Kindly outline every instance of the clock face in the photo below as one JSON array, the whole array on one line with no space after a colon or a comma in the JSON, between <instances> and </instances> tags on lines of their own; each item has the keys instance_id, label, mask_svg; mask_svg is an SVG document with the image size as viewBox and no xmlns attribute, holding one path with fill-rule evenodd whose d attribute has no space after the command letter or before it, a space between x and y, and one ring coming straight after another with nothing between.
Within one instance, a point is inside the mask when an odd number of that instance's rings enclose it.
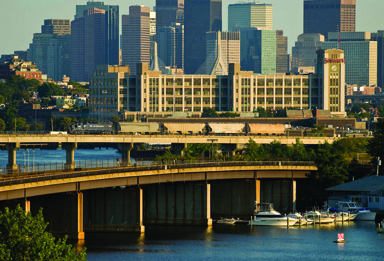
<instances>
[{"instance_id":1,"label":"clock face","mask_svg":"<svg viewBox=\"0 0 384 261\"><path fill-rule=\"evenodd\" d=\"M334 64L331 68L332 71L337 71L337 66L335 65Z\"/></svg>"}]
</instances>

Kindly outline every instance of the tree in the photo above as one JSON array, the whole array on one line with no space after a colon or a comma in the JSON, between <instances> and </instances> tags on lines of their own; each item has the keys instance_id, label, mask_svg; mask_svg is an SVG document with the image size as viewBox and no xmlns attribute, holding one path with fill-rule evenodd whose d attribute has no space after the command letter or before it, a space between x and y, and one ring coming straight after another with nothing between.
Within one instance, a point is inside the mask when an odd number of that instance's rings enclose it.
<instances>
[{"instance_id":1,"label":"tree","mask_svg":"<svg viewBox=\"0 0 384 261\"><path fill-rule=\"evenodd\" d=\"M369 155L370 154L376 160L379 156L381 160L384 160L384 149L383 151L384 145L384 119L380 117L376 123L376 130L373 134L373 138L369 140L367 147Z\"/></svg>"},{"instance_id":2,"label":"tree","mask_svg":"<svg viewBox=\"0 0 384 261\"><path fill-rule=\"evenodd\" d=\"M60 121L60 126L61 130L66 131L68 130L70 126L74 124L77 121L72 119L68 117L63 117Z\"/></svg>"},{"instance_id":3,"label":"tree","mask_svg":"<svg viewBox=\"0 0 384 261\"><path fill-rule=\"evenodd\" d=\"M117 131L118 127L118 122L119 124L120 118L116 115L112 115L111 119L111 123L112 121L114 131Z\"/></svg>"},{"instance_id":4,"label":"tree","mask_svg":"<svg viewBox=\"0 0 384 261\"><path fill-rule=\"evenodd\" d=\"M21 260L86 260L85 258L86 254L84 249L78 256L76 253L76 249L66 243L67 238L60 239L55 242L55 238L48 232L44 232L48 224L44 222L42 211L41 208L37 215L32 216L31 212L25 213L25 211L18 205L15 210L10 210L6 207L4 213L0 211L0 256L2 261Z\"/></svg>"},{"instance_id":5,"label":"tree","mask_svg":"<svg viewBox=\"0 0 384 261\"><path fill-rule=\"evenodd\" d=\"M4 131L6 127L6 125L3 119L0 119L0 131Z\"/></svg>"},{"instance_id":6,"label":"tree","mask_svg":"<svg viewBox=\"0 0 384 261\"><path fill-rule=\"evenodd\" d=\"M205 118L214 118L218 117L218 115L215 109L211 108L204 108L203 111L202 116L200 117Z\"/></svg>"},{"instance_id":7,"label":"tree","mask_svg":"<svg viewBox=\"0 0 384 261\"><path fill-rule=\"evenodd\" d=\"M59 87L59 86L52 83L44 83L44 84L38 87L39 98L40 97L47 97L47 98L51 96L60 96L65 94L65 91Z\"/></svg>"},{"instance_id":8,"label":"tree","mask_svg":"<svg viewBox=\"0 0 384 261\"><path fill-rule=\"evenodd\" d=\"M44 127L42 123L36 122L34 122L33 126L32 124L30 130L33 131L39 131L43 130Z\"/></svg>"},{"instance_id":9,"label":"tree","mask_svg":"<svg viewBox=\"0 0 384 261\"><path fill-rule=\"evenodd\" d=\"M16 129L19 130L24 130L25 128L26 123L26 119L21 117L20 117L16 119Z\"/></svg>"},{"instance_id":10,"label":"tree","mask_svg":"<svg viewBox=\"0 0 384 261\"><path fill-rule=\"evenodd\" d=\"M321 127L315 124L314 125L314 129L313 127L311 131L312 135L312 136L316 136L317 137L321 136L325 136L324 132L325 128L325 126L321 126Z\"/></svg>"}]
</instances>

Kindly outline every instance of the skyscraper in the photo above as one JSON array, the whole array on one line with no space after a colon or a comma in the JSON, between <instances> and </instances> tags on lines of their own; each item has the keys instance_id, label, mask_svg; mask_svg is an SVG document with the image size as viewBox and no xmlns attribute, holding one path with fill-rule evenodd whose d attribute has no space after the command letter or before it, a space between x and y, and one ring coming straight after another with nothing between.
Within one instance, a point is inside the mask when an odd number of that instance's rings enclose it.
<instances>
[{"instance_id":1,"label":"skyscraper","mask_svg":"<svg viewBox=\"0 0 384 261\"><path fill-rule=\"evenodd\" d=\"M182 25L184 24L184 0L156 0L156 12L157 16L156 21L156 27L159 28L165 26L170 26L175 23L178 23Z\"/></svg>"},{"instance_id":2,"label":"skyscraper","mask_svg":"<svg viewBox=\"0 0 384 261\"><path fill-rule=\"evenodd\" d=\"M45 75L46 73L48 78L53 79L57 81L62 80L63 75L68 75L70 72L70 50L69 52L70 45L71 29L70 20L62 19L50 19L44 21L44 25L42 25L41 33L34 34L33 41L30 45L29 56L28 60L34 62Z\"/></svg>"},{"instance_id":3,"label":"skyscraper","mask_svg":"<svg viewBox=\"0 0 384 261\"><path fill-rule=\"evenodd\" d=\"M183 60L184 44L184 26L177 23L172 26L165 26L158 29L157 41L158 43L158 56L163 63L167 66L183 69L183 64L184 58Z\"/></svg>"},{"instance_id":4,"label":"skyscraper","mask_svg":"<svg viewBox=\"0 0 384 261\"><path fill-rule=\"evenodd\" d=\"M380 87L384 88L384 31L382 30L380 30L376 33L372 34L371 39L371 40L376 41L377 41L377 85Z\"/></svg>"},{"instance_id":5,"label":"skyscraper","mask_svg":"<svg viewBox=\"0 0 384 261\"><path fill-rule=\"evenodd\" d=\"M298 36L298 37L294 47L292 47L292 72L299 72L304 66L306 70L314 71L315 68L316 58L317 57L316 52L317 50L321 49L321 43L324 42L325 37L321 34L302 34ZM307 67L313 67L311 69Z\"/></svg>"},{"instance_id":6,"label":"skyscraper","mask_svg":"<svg viewBox=\"0 0 384 261\"><path fill-rule=\"evenodd\" d=\"M96 68L97 65L101 65L108 64L108 55L107 48L108 44L106 34L108 33L106 29L107 26L106 21L106 12L105 10L93 7L89 9L84 10L82 17L75 19L72 23L71 52L71 72L70 76L72 80L83 82L89 81L89 77Z\"/></svg>"},{"instance_id":7,"label":"skyscraper","mask_svg":"<svg viewBox=\"0 0 384 261\"><path fill-rule=\"evenodd\" d=\"M228 75L229 71L229 64L232 63L240 64L240 32L223 32L217 31L219 32L207 32L206 70L206 74L217 75Z\"/></svg>"},{"instance_id":8,"label":"skyscraper","mask_svg":"<svg viewBox=\"0 0 384 261\"><path fill-rule=\"evenodd\" d=\"M184 41L185 45L184 58L184 63L185 73L192 74L196 72L203 64L206 58L206 32L222 30L222 0L185 0L184 19ZM206 68L202 68L203 72Z\"/></svg>"},{"instance_id":9,"label":"skyscraper","mask_svg":"<svg viewBox=\"0 0 384 261\"><path fill-rule=\"evenodd\" d=\"M323 49L339 49L344 50L345 60L346 58L345 67L345 82L349 85L357 84L359 86L365 85L366 86L377 86L377 41L371 41L371 32L346 32L338 34L337 32L328 33L328 41L322 42L320 47ZM340 46L339 48L338 38L340 38Z\"/></svg>"},{"instance_id":10,"label":"skyscraper","mask_svg":"<svg viewBox=\"0 0 384 261\"><path fill-rule=\"evenodd\" d=\"M284 36L283 30L276 30L276 72L279 73L286 73L288 72L287 63L287 53L288 37Z\"/></svg>"},{"instance_id":11,"label":"skyscraper","mask_svg":"<svg viewBox=\"0 0 384 261\"><path fill-rule=\"evenodd\" d=\"M318 33L322 34L327 38L329 32L355 32L356 12L356 0L304 0L304 34Z\"/></svg>"},{"instance_id":12,"label":"skyscraper","mask_svg":"<svg viewBox=\"0 0 384 261\"><path fill-rule=\"evenodd\" d=\"M236 28L241 27L249 28L250 27L255 27L261 29L273 30L273 6L270 4L261 4L257 2L253 3L242 3L230 4L228 7L228 30L231 32L236 30Z\"/></svg>"},{"instance_id":13,"label":"skyscraper","mask_svg":"<svg viewBox=\"0 0 384 261\"><path fill-rule=\"evenodd\" d=\"M248 71L252 71L255 73L263 74L276 73L276 53L277 49L276 46L277 42L276 39L276 35L277 35L275 30L259 30L256 28L240 28L241 48L240 56L242 69Z\"/></svg>"},{"instance_id":14,"label":"skyscraper","mask_svg":"<svg viewBox=\"0 0 384 261\"><path fill-rule=\"evenodd\" d=\"M104 34L105 41L106 43L106 47L104 51L107 58L107 64L112 65L119 65L119 5L104 5L104 2L94 2L93 0L84 5L76 5L76 11L75 20L83 17L84 11L92 8L96 8L101 9L105 11L105 28L106 32L102 34Z\"/></svg>"},{"instance_id":15,"label":"skyscraper","mask_svg":"<svg viewBox=\"0 0 384 261\"><path fill-rule=\"evenodd\" d=\"M41 32L44 34L56 34L59 36L64 35L71 34L71 27L70 20L68 19L48 19L44 20L44 25L42 25L42 27Z\"/></svg>"},{"instance_id":16,"label":"skyscraper","mask_svg":"<svg viewBox=\"0 0 384 261\"><path fill-rule=\"evenodd\" d=\"M129 11L129 15L122 15L122 65L129 65L132 74L136 74L136 67L137 63L150 63L150 9L151 8L137 5L135 6L130 6Z\"/></svg>"}]
</instances>

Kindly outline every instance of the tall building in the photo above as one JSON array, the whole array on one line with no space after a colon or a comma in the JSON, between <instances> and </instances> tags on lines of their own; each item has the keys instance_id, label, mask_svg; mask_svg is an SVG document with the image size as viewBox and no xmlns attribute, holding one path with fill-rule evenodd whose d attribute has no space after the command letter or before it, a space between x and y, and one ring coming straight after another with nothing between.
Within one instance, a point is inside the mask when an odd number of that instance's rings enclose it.
<instances>
[{"instance_id":1,"label":"tall building","mask_svg":"<svg viewBox=\"0 0 384 261\"><path fill-rule=\"evenodd\" d=\"M311 89L311 104L317 104L317 109L328 110L334 112L345 112L345 85L346 81L345 77L346 69L346 60L344 57L344 51L336 49L328 50L322 50L317 50L316 73L320 81L313 85Z\"/></svg>"},{"instance_id":2,"label":"tall building","mask_svg":"<svg viewBox=\"0 0 384 261\"><path fill-rule=\"evenodd\" d=\"M240 32L219 32L207 32L206 57L206 74L217 75L228 75L229 69L229 64L233 63L240 64Z\"/></svg>"},{"instance_id":3,"label":"tall building","mask_svg":"<svg viewBox=\"0 0 384 261\"><path fill-rule=\"evenodd\" d=\"M158 45L158 57L164 64L166 66L183 69L184 65L183 63L184 59L183 60L184 46L184 25L183 25L177 23L172 26L165 26L158 29L157 41Z\"/></svg>"},{"instance_id":4,"label":"tall building","mask_svg":"<svg viewBox=\"0 0 384 261\"><path fill-rule=\"evenodd\" d=\"M286 73L289 71L287 66L288 42L288 37L284 36L283 30L276 30L276 72L279 73Z\"/></svg>"},{"instance_id":5,"label":"tall building","mask_svg":"<svg viewBox=\"0 0 384 261\"><path fill-rule=\"evenodd\" d=\"M71 34L71 27L70 20L68 19L48 19L44 20L44 25L42 25L42 27L41 32L44 34L56 34L59 36L64 35Z\"/></svg>"},{"instance_id":6,"label":"tall building","mask_svg":"<svg viewBox=\"0 0 384 261\"><path fill-rule=\"evenodd\" d=\"M377 33L373 33L371 36L371 40L377 42L377 84L378 86L383 88L384 86L384 32L383 30L379 30Z\"/></svg>"},{"instance_id":7,"label":"tall building","mask_svg":"<svg viewBox=\"0 0 384 261\"><path fill-rule=\"evenodd\" d=\"M236 28L241 27L249 28L250 27L255 27L260 29L273 30L273 6L270 4L262 4L258 2L248 3L242 3L230 4L228 7L228 31L236 31Z\"/></svg>"},{"instance_id":8,"label":"tall building","mask_svg":"<svg viewBox=\"0 0 384 261\"><path fill-rule=\"evenodd\" d=\"M347 32L338 34L337 32L330 32L328 35L328 41L322 42L321 45L322 49L339 49L343 50L346 61L345 72L345 84L352 85L356 84L360 86L377 86L377 41L371 41L371 32ZM340 48L338 41L340 37Z\"/></svg>"},{"instance_id":9,"label":"tall building","mask_svg":"<svg viewBox=\"0 0 384 261\"><path fill-rule=\"evenodd\" d=\"M319 33L327 37L328 32L355 32L356 16L356 0L304 0L304 34L308 34Z\"/></svg>"},{"instance_id":10,"label":"tall building","mask_svg":"<svg viewBox=\"0 0 384 261\"><path fill-rule=\"evenodd\" d=\"M222 31L222 0L185 0L184 19L184 41L185 45L184 58L184 63L185 73L192 74L198 71L199 68L204 64L206 57L206 32L215 31ZM202 67L202 71L206 70Z\"/></svg>"},{"instance_id":11,"label":"tall building","mask_svg":"<svg viewBox=\"0 0 384 261\"><path fill-rule=\"evenodd\" d=\"M276 53L277 49L276 46L277 42L276 39L276 35L277 35L275 30L259 30L256 28L239 28L241 40L240 42L241 46L240 56L242 69L256 73L263 74L276 73Z\"/></svg>"},{"instance_id":12,"label":"tall building","mask_svg":"<svg viewBox=\"0 0 384 261\"><path fill-rule=\"evenodd\" d=\"M89 81L89 77L96 68L97 65L108 64L108 57L107 46L108 46L106 34L107 33L106 26L106 11L98 8L91 8L83 11L83 16L72 21L71 52L71 72L70 76L73 81L85 82Z\"/></svg>"},{"instance_id":13,"label":"tall building","mask_svg":"<svg viewBox=\"0 0 384 261\"><path fill-rule=\"evenodd\" d=\"M184 23L184 0L156 0L156 11L157 15L156 22L156 28L160 28L166 26L172 26L172 24L177 23L181 24L182 26Z\"/></svg>"},{"instance_id":14,"label":"tall building","mask_svg":"<svg viewBox=\"0 0 384 261\"><path fill-rule=\"evenodd\" d=\"M120 17L119 16L119 5L104 5L104 2L99 2L91 0L93 1L88 1L86 5L76 5L76 11L75 20L84 17L84 11L92 8L96 8L101 9L105 11L105 33L103 33L106 44L106 48L105 48L103 56L106 55L107 59L107 64L112 65L119 65L119 35L120 31L119 22Z\"/></svg>"},{"instance_id":15,"label":"tall building","mask_svg":"<svg viewBox=\"0 0 384 261\"><path fill-rule=\"evenodd\" d=\"M314 69L316 61L316 51L322 48L320 43L324 42L324 36L320 34L303 34L299 35L294 47L292 47L292 72L299 72L301 68L306 68L311 67Z\"/></svg>"},{"instance_id":16,"label":"tall building","mask_svg":"<svg viewBox=\"0 0 384 261\"><path fill-rule=\"evenodd\" d=\"M156 52L155 52L156 40L156 12L154 11L150 11L150 57L151 63L155 58Z\"/></svg>"},{"instance_id":17,"label":"tall building","mask_svg":"<svg viewBox=\"0 0 384 261\"><path fill-rule=\"evenodd\" d=\"M122 15L122 65L128 65L132 73L136 75L136 67L137 63L145 63L149 64L150 60L150 9L151 8L137 5L135 6L130 6L129 11L129 15Z\"/></svg>"}]
</instances>

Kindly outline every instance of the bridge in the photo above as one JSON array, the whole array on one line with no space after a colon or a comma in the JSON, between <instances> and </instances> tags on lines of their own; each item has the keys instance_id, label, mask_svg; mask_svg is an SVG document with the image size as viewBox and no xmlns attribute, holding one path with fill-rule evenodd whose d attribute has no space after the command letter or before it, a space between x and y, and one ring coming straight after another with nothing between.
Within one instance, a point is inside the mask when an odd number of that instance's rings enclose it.
<instances>
[{"instance_id":1,"label":"bridge","mask_svg":"<svg viewBox=\"0 0 384 261\"><path fill-rule=\"evenodd\" d=\"M68 235L73 238L84 239L84 232L104 231L144 233L144 225L212 225L212 218L227 217L249 218L254 210L254 202L272 202L278 210L288 212L296 209L296 180L304 179L312 171L318 170L313 162L200 162L181 164L161 164L150 166L128 166L117 168L96 169L85 171L67 171L56 173L47 172L38 174L6 175L0 179L0 207L20 204L28 211L36 212L40 207L44 208L44 219L49 222L49 230L57 235Z\"/></svg>"},{"instance_id":2,"label":"bridge","mask_svg":"<svg viewBox=\"0 0 384 261\"><path fill-rule=\"evenodd\" d=\"M45 144L56 144L66 150L66 161L65 168L68 170L75 170L75 165L74 152L77 148L78 144L98 144L117 145L122 154L122 162L130 162L130 152L133 148L135 143L168 143L172 144L172 151L176 154L182 155L184 150L189 144L212 143L221 144L222 152L233 155L236 150L242 148L251 139L255 140L257 144L268 144L276 140L286 145L290 145L296 142L297 137L279 136L226 136L212 135L208 136L202 135L23 135L19 134L11 135L0 135L0 144L4 144L4 149L8 150L8 160L7 169L8 173L14 173L18 172L18 167L16 164L16 152L22 144L34 145ZM325 142L332 143L341 137L301 137L300 141L307 145L317 145Z\"/></svg>"}]
</instances>

